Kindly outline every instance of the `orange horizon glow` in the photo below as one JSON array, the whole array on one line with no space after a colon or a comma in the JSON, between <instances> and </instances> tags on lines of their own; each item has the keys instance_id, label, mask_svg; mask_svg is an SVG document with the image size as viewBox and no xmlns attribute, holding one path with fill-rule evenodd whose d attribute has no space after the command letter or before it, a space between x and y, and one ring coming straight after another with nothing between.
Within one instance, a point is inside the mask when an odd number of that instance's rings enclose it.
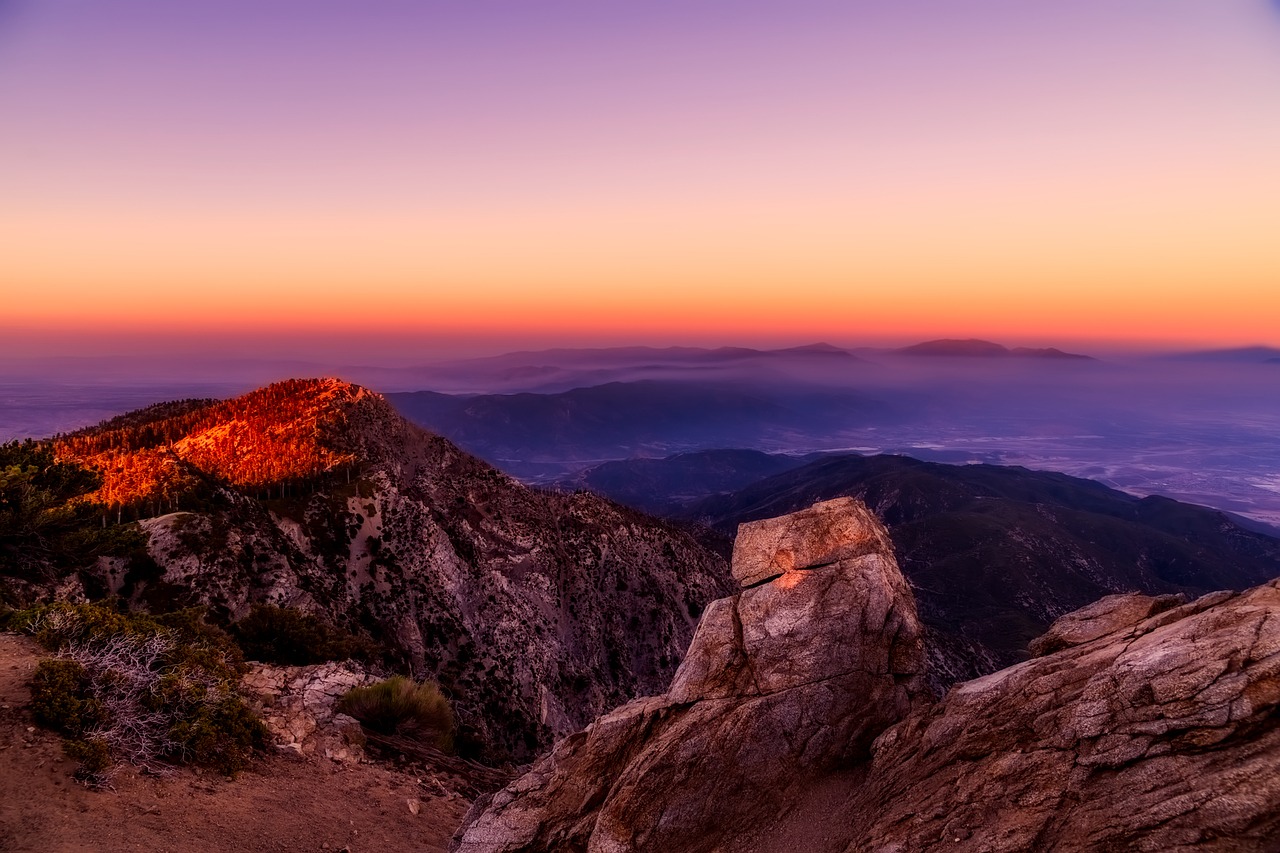
<instances>
[{"instance_id":1,"label":"orange horizon glow","mask_svg":"<svg viewBox=\"0 0 1280 853\"><path fill-rule=\"evenodd\" d=\"M285 1L174 7L151 0L128 0L134 17L121 23L37 6L14 18L0 75L0 107L11 120L0 144L0 241L5 298L0 326L66 338L77 329L115 338L193 333L213 339L353 333L554 340L814 341L865 342L980 337L1011 343L1128 342L1144 346L1280 343L1280 248L1273 229L1280 188L1280 115L1271 106L1280 68L1280 27L1264 7L1091 0L1053 8L987 0L912 0L892 9L823 2L621 6L591 12L553 0L534 18L503 2L488 12L428 2L405 5L387 19ZM256 41L243 21L296 28L297 40ZM235 74L219 72L228 53L240 57Z\"/></svg>"}]
</instances>

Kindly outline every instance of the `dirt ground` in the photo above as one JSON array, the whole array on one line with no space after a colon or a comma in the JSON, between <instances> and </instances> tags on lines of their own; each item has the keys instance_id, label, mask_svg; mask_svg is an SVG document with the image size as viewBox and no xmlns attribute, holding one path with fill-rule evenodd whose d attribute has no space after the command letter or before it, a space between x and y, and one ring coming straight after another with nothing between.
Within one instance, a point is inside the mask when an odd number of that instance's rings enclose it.
<instances>
[{"instance_id":1,"label":"dirt ground","mask_svg":"<svg viewBox=\"0 0 1280 853\"><path fill-rule=\"evenodd\" d=\"M30 697L26 686L42 650L26 638L0 632L0 851L7 853L115 853L119 851L249 851L321 851L442 853L470 804L429 773L416 775L381 764L340 765L327 760L281 755L268 755L232 781L217 774L187 770L160 779L125 770L115 781L115 791L90 791L72 779L74 763L63 756L60 737L34 726L24 708Z\"/></svg>"}]
</instances>

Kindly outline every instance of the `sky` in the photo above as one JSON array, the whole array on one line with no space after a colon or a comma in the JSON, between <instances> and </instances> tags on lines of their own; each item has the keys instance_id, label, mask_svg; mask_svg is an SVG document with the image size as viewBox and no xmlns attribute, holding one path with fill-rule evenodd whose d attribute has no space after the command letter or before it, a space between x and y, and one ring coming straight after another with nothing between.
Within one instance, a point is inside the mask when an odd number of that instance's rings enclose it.
<instances>
[{"instance_id":1,"label":"sky","mask_svg":"<svg viewBox=\"0 0 1280 853\"><path fill-rule=\"evenodd\" d=\"M260 354L518 349L542 344L831 342L846 344L982 336L1011 344L1078 345L1120 340L1148 346L1280 344L1280 7L1268 0L637 0L0 0L0 356L205 348Z\"/></svg>"}]
</instances>

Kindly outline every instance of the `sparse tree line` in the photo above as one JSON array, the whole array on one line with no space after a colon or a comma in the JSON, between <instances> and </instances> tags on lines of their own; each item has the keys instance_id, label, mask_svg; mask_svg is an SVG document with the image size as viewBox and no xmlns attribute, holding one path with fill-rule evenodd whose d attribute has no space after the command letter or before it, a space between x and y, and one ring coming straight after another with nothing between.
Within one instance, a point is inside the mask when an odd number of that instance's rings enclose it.
<instances>
[{"instance_id":1,"label":"sparse tree line","mask_svg":"<svg viewBox=\"0 0 1280 853\"><path fill-rule=\"evenodd\" d=\"M330 385L312 380L287 380L229 401L189 400L161 404L51 440L55 458L62 463L78 463L100 473L100 483L83 498L102 507L102 526L180 510L199 510L206 504L212 486L228 486L261 500L295 498L321 487L358 478L363 469L353 454L330 446L328 421L339 410L327 406Z\"/></svg>"}]
</instances>

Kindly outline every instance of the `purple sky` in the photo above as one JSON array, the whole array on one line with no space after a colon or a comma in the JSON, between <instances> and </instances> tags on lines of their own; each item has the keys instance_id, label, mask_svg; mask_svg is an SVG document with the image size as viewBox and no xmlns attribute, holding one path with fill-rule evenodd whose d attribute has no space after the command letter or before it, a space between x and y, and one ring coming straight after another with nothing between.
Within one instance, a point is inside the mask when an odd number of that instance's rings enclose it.
<instances>
[{"instance_id":1,"label":"purple sky","mask_svg":"<svg viewBox=\"0 0 1280 853\"><path fill-rule=\"evenodd\" d=\"M163 333L216 348L327 340L340 329L353 341L515 342L875 341L977 335L1018 342L1275 343L1274 318L1280 315L1280 255L1274 236L1275 199L1280 198L1280 19L1266 0L894 0L747 0L356 2L313 0L0 0L0 239L9 355L50 348L170 346Z\"/></svg>"}]
</instances>

